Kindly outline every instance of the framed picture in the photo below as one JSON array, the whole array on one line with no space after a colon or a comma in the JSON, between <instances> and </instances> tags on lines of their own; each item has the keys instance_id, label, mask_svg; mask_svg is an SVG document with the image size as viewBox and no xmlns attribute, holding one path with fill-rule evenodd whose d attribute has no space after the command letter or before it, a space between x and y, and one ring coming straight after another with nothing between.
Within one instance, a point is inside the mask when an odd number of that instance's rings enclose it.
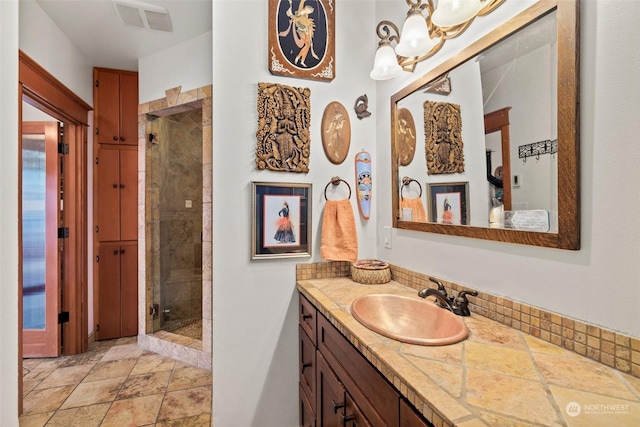
<instances>
[{"instance_id":1,"label":"framed picture","mask_svg":"<svg viewBox=\"0 0 640 427\"><path fill-rule=\"evenodd\" d=\"M298 257L311 257L311 193L312 185L308 183L288 183L252 182L252 228L251 251L252 259Z\"/></svg>"},{"instance_id":2,"label":"framed picture","mask_svg":"<svg viewBox=\"0 0 640 427\"><path fill-rule=\"evenodd\" d=\"M468 225L470 220L468 200L468 182L454 182L452 183L445 183L439 184L427 183L428 187L428 209L429 221L434 223L460 225Z\"/></svg>"},{"instance_id":3,"label":"framed picture","mask_svg":"<svg viewBox=\"0 0 640 427\"><path fill-rule=\"evenodd\" d=\"M282 76L325 81L332 81L335 77L335 0L269 0L269 21L268 25L269 59L269 69L272 74Z\"/></svg>"}]
</instances>

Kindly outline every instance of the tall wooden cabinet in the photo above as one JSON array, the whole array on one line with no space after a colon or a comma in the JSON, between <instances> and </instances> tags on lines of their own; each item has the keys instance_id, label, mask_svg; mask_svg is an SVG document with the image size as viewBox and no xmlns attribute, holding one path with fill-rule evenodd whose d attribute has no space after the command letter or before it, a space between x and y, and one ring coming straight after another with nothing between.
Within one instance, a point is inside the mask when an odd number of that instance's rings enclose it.
<instances>
[{"instance_id":1,"label":"tall wooden cabinet","mask_svg":"<svg viewBox=\"0 0 640 427\"><path fill-rule=\"evenodd\" d=\"M94 75L94 221L94 285L95 339L100 340L137 335L138 282L137 278L138 202L138 158L137 135L138 78L136 72L99 68L94 68Z\"/></svg>"}]
</instances>

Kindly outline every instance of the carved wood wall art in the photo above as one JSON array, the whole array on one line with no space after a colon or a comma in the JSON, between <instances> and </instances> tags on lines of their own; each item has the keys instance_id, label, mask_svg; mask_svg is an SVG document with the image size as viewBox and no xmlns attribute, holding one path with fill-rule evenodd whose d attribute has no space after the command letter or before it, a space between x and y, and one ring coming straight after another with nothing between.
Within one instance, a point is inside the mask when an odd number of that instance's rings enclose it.
<instances>
[{"instance_id":1,"label":"carved wood wall art","mask_svg":"<svg viewBox=\"0 0 640 427\"><path fill-rule=\"evenodd\" d=\"M336 100L327 105L324 111L321 126L321 133L323 148L328 159L335 164L341 164L345 159L349 150L351 133L350 120L347 112L344 106Z\"/></svg>"},{"instance_id":2,"label":"carved wood wall art","mask_svg":"<svg viewBox=\"0 0 640 427\"><path fill-rule=\"evenodd\" d=\"M272 74L289 77L294 77L325 81L332 81L335 76L335 0L269 0L269 28L268 32L269 46L269 69Z\"/></svg>"},{"instance_id":3,"label":"carved wood wall art","mask_svg":"<svg viewBox=\"0 0 640 427\"><path fill-rule=\"evenodd\" d=\"M294 172L309 172L310 142L310 88L296 88L288 86L270 83L258 83L258 124L256 150L256 164L258 169L266 169L275 171Z\"/></svg>"},{"instance_id":4,"label":"carved wood wall art","mask_svg":"<svg viewBox=\"0 0 640 427\"><path fill-rule=\"evenodd\" d=\"M461 135L461 129L462 125L460 105L449 103L426 101L424 105L424 117L425 139L426 158L428 174L447 174L464 172L464 162L463 143Z\"/></svg>"},{"instance_id":5,"label":"carved wood wall art","mask_svg":"<svg viewBox=\"0 0 640 427\"><path fill-rule=\"evenodd\" d=\"M398 111L398 116L397 135L399 156L400 166L408 166L412 161L415 155L416 139L416 129L414 120L410 110L401 107Z\"/></svg>"}]
</instances>

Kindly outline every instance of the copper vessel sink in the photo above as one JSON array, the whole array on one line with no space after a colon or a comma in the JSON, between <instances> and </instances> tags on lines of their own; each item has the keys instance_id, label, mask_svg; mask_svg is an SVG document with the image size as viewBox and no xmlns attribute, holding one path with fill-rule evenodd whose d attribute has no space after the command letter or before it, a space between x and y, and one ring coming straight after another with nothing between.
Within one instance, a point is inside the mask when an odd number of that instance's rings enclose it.
<instances>
[{"instance_id":1,"label":"copper vessel sink","mask_svg":"<svg viewBox=\"0 0 640 427\"><path fill-rule=\"evenodd\" d=\"M462 319L446 309L438 307L431 300L418 300L403 296L388 294L374 294L360 297L354 300L351 306L351 312L355 319L368 328L384 336L406 343L430 346L445 345L459 342L467 338L469 331L466 325Z\"/></svg>"}]
</instances>

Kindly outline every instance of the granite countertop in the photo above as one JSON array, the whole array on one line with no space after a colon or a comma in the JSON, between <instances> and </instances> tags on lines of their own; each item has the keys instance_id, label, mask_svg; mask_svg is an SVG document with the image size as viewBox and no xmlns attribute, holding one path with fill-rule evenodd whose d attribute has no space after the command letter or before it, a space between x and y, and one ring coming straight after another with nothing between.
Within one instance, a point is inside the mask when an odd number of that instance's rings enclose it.
<instances>
[{"instance_id":1,"label":"granite countertop","mask_svg":"<svg viewBox=\"0 0 640 427\"><path fill-rule=\"evenodd\" d=\"M471 332L464 342L445 346L424 346L405 344L385 337L367 329L350 315L350 306L355 298L365 294L388 293L418 298L416 290L394 281L381 285L365 285L354 282L349 278L298 280L297 287L360 351L423 415L438 427L451 425L467 427L486 426L640 426L640 380L582 356L476 314L463 318Z\"/></svg>"}]
</instances>

